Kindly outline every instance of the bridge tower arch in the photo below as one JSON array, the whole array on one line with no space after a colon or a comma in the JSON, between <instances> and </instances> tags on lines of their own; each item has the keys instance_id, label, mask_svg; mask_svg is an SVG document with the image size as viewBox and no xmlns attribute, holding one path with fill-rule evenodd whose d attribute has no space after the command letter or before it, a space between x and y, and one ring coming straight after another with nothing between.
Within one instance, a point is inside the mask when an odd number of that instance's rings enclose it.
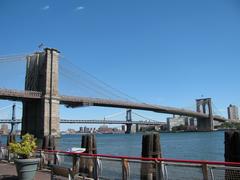
<instances>
[{"instance_id":1,"label":"bridge tower arch","mask_svg":"<svg viewBox=\"0 0 240 180\"><path fill-rule=\"evenodd\" d=\"M132 120L132 110L130 109L129 108L126 112L126 122L128 122L128 124L126 124L126 128L127 126L126 131L125 133L128 134L132 133L131 132L132 122L131 124Z\"/></svg>"},{"instance_id":2,"label":"bridge tower arch","mask_svg":"<svg viewBox=\"0 0 240 180\"><path fill-rule=\"evenodd\" d=\"M212 131L214 129L213 122L213 118L212 103L211 98L205 98L201 99L196 99L196 111L202 113L207 114L210 116L207 118L197 118L197 127L198 131Z\"/></svg>"},{"instance_id":3,"label":"bridge tower arch","mask_svg":"<svg viewBox=\"0 0 240 180\"><path fill-rule=\"evenodd\" d=\"M34 54L27 57L26 69L25 84L25 90L40 91L42 94L41 100L27 100L23 102L22 134L29 133L34 134L36 137L41 138L44 136L49 135L60 136L59 119L59 105L58 82L58 71L59 51L55 49L50 48L46 48L43 52L38 52Z\"/></svg>"}]
</instances>

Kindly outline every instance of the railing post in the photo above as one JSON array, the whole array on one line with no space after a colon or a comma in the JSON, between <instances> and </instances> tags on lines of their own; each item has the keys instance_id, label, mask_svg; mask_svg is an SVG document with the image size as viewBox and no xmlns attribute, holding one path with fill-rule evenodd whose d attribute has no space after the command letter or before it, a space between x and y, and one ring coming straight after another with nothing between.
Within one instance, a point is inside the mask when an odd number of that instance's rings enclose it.
<instances>
[{"instance_id":1,"label":"railing post","mask_svg":"<svg viewBox=\"0 0 240 180\"><path fill-rule=\"evenodd\" d=\"M73 174L75 174L79 173L79 166L80 158L77 154L73 154L72 157L72 168Z\"/></svg>"},{"instance_id":2,"label":"railing post","mask_svg":"<svg viewBox=\"0 0 240 180\"><path fill-rule=\"evenodd\" d=\"M93 178L96 180L100 179L99 178L99 170L100 168L99 159L100 158L96 157L94 159L94 173Z\"/></svg>"},{"instance_id":3,"label":"railing post","mask_svg":"<svg viewBox=\"0 0 240 180\"><path fill-rule=\"evenodd\" d=\"M210 179L208 177L208 167L206 163L205 163L203 164L202 165L203 179L206 180Z\"/></svg>"},{"instance_id":4,"label":"railing post","mask_svg":"<svg viewBox=\"0 0 240 180\"><path fill-rule=\"evenodd\" d=\"M40 170L43 169L43 164L44 160L42 159L43 157L42 153L43 154L42 150L41 149L40 152L40 157L39 168Z\"/></svg>"},{"instance_id":5,"label":"railing post","mask_svg":"<svg viewBox=\"0 0 240 180\"><path fill-rule=\"evenodd\" d=\"M16 138L15 134L9 134L7 137L7 147L8 157L7 158L9 159L7 159L9 163L11 160L11 154L9 148L9 144L15 142L16 142Z\"/></svg>"},{"instance_id":6,"label":"railing post","mask_svg":"<svg viewBox=\"0 0 240 180\"><path fill-rule=\"evenodd\" d=\"M129 164L127 159L122 159L122 180L129 180L130 179Z\"/></svg>"},{"instance_id":7,"label":"railing post","mask_svg":"<svg viewBox=\"0 0 240 180\"><path fill-rule=\"evenodd\" d=\"M7 150L8 154L7 152L7 159L9 163L11 160L11 154L8 146Z\"/></svg>"},{"instance_id":8,"label":"railing post","mask_svg":"<svg viewBox=\"0 0 240 180\"><path fill-rule=\"evenodd\" d=\"M162 161L157 161L156 159L155 163L156 171L156 180L160 180L164 179L164 171L163 173L164 169Z\"/></svg>"},{"instance_id":9,"label":"railing post","mask_svg":"<svg viewBox=\"0 0 240 180\"><path fill-rule=\"evenodd\" d=\"M45 161L46 161L46 157L43 150L40 150L40 169L43 169Z\"/></svg>"},{"instance_id":10,"label":"railing post","mask_svg":"<svg viewBox=\"0 0 240 180\"><path fill-rule=\"evenodd\" d=\"M54 163L55 165L59 165L59 153L58 152L54 152Z\"/></svg>"}]
</instances>

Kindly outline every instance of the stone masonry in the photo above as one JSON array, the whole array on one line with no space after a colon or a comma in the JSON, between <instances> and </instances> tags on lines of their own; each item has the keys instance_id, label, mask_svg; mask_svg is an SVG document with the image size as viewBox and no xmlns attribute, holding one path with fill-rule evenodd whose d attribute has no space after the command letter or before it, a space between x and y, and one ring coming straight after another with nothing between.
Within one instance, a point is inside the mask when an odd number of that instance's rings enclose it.
<instances>
[{"instance_id":1,"label":"stone masonry","mask_svg":"<svg viewBox=\"0 0 240 180\"><path fill-rule=\"evenodd\" d=\"M59 106L58 83L58 60L59 52L55 49L46 48L44 52L38 52L32 55L27 58L26 72L25 83L25 90L39 91L42 92L42 96L41 100L29 100L23 102L23 113L22 134L29 133L34 134L36 137L41 138L46 135L60 136L59 121Z\"/></svg>"}]
</instances>

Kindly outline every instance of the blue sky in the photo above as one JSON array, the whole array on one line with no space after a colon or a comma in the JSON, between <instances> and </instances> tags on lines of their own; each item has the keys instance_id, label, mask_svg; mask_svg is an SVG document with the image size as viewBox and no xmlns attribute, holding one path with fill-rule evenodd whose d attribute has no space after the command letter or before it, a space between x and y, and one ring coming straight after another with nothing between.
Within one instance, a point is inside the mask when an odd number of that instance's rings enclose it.
<instances>
[{"instance_id":1,"label":"blue sky","mask_svg":"<svg viewBox=\"0 0 240 180\"><path fill-rule=\"evenodd\" d=\"M1 24L0 33L0 55L27 53L36 51L38 45L43 42L45 46L58 48L62 55L75 64L114 87L143 102L180 107L193 107L196 98L205 97L211 97L218 110L225 115L227 106L231 103L240 106L240 86L239 82L240 72L240 2L236 0L153 0L70 0L66 1L60 0L43 0L39 1L25 0L1 0L0 5L0 20ZM61 107L61 117L68 118L95 118L120 111L119 109L96 108L68 109ZM12 70L12 78L4 83L14 84L21 89L24 84L16 81L15 76L25 74L15 66ZM164 119L165 117L155 113L143 112L145 114L156 119ZM68 87L67 82L62 82L61 87ZM7 70L2 65L1 71ZM7 104L2 102L2 106Z\"/></svg>"}]
</instances>

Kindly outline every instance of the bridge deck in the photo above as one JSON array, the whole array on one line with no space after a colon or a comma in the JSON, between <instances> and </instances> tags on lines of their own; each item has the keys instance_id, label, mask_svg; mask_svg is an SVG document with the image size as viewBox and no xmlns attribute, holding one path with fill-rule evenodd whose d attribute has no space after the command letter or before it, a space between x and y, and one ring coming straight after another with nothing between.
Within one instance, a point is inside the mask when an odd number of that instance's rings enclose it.
<instances>
[{"instance_id":1,"label":"bridge deck","mask_svg":"<svg viewBox=\"0 0 240 180\"><path fill-rule=\"evenodd\" d=\"M66 119L62 119L61 118L60 123L71 124L130 124L147 125L162 125L167 124L163 122L159 122L143 121L134 121L128 122L130 121L113 120L72 120ZM18 119L14 121L10 119L0 119L0 123L22 123L21 119Z\"/></svg>"},{"instance_id":2,"label":"bridge deck","mask_svg":"<svg viewBox=\"0 0 240 180\"><path fill-rule=\"evenodd\" d=\"M181 115L199 118L208 118L208 115L206 114L201 113L189 110L178 108L164 106L154 105L143 103L138 103L127 101L122 101L105 99L95 98L83 97L67 96L61 95L57 98L60 102L60 104L64 104L68 107L92 106L113 107L118 108L137 109L139 110L154 111L152 112L171 114ZM32 91L22 91L6 89L0 89L0 99L5 99L18 101L22 101L32 99L41 99L42 94L40 93L42 92ZM215 121L225 122L227 119L223 117L219 116L215 116L213 117Z\"/></svg>"}]
</instances>

